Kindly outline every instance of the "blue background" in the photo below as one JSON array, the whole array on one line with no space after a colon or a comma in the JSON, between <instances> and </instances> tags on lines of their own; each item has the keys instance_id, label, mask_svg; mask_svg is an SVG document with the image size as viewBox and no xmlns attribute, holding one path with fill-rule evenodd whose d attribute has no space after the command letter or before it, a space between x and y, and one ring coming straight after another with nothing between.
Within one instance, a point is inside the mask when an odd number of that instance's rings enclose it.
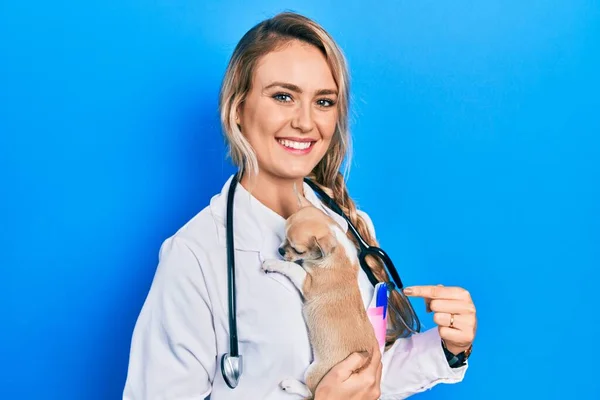
<instances>
[{"instance_id":1,"label":"blue background","mask_svg":"<svg viewBox=\"0 0 600 400\"><path fill-rule=\"evenodd\" d=\"M341 44L350 62L353 86L352 124L356 153L349 183L352 196L373 217L380 241L395 260L406 283L460 285L470 289L478 308L479 328L467 380L458 385L441 385L417 397L423 399L600 398L598 373L598 299L596 285L600 256L600 101L600 4L593 1L380 1L372 4L358 1L244 1L234 2L105 0L101 2L23 1L0 2L0 236L2 252L0 286L0 399L118 399L125 380L131 332L154 273L160 243L207 204L233 170L226 158L217 112L217 94L223 71L237 40L256 22L286 8L301 12L323 24ZM419 299L415 304L428 328L434 324Z\"/></svg>"}]
</instances>

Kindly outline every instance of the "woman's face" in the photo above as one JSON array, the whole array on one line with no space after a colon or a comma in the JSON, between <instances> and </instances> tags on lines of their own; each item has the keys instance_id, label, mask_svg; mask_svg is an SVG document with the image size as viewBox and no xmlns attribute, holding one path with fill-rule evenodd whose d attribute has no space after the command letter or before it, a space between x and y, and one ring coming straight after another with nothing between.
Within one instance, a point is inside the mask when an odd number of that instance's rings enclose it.
<instances>
[{"instance_id":1,"label":"woman's face","mask_svg":"<svg viewBox=\"0 0 600 400\"><path fill-rule=\"evenodd\" d=\"M276 179L299 179L308 175L325 154L331 142L335 129L338 115L337 104L337 87L326 59L318 49L313 46L297 41L293 41L283 46L280 50L269 53L259 60L252 81L252 87L239 111L239 123L242 132L253 148L257 156L260 174L267 174Z\"/></svg>"}]
</instances>

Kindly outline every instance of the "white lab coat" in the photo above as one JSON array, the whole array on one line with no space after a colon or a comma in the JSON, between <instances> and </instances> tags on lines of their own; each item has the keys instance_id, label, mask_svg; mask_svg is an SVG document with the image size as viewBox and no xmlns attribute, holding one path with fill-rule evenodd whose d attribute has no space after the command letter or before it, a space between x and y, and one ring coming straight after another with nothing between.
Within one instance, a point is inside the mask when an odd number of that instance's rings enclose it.
<instances>
[{"instance_id":1,"label":"white lab coat","mask_svg":"<svg viewBox=\"0 0 600 400\"><path fill-rule=\"evenodd\" d=\"M279 388L279 381L291 377L301 380L311 360L311 349L301 310L302 302L300 295L288 279L278 273L266 274L259 269L264 259L279 258L277 250L283 239L285 220L260 202L241 186L237 186L234 204L234 240L235 244L239 351L243 355L244 370L238 387L232 390L224 382L220 367L221 355L229 351L226 239L226 206L230 177L219 194L212 198L209 205L162 244L155 276L133 332L128 372L123 396L123 400L203 399L208 395L213 400L291 400L298 397L284 392ZM430 388L439 383L455 383L463 379L467 366L450 369L443 352L436 327L406 339L399 339L383 356L382 399L402 399ZM305 195L308 200L328 213L346 230L348 226L342 218L324 206L309 186L304 184ZM361 269L359 283L366 308L373 294L373 287ZM361 212L373 230L372 222L365 212Z\"/></svg>"}]
</instances>

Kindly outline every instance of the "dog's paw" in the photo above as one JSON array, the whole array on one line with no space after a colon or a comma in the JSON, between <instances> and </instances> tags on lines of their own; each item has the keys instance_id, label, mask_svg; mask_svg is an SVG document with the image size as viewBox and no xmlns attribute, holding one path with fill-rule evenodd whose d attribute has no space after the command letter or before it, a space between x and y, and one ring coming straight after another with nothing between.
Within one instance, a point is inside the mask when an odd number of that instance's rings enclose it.
<instances>
[{"instance_id":1,"label":"dog's paw","mask_svg":"<svg viewBox=\"0 0 600 400\"><path fill-rule=\"evenodd\" d=\"M278 271L278 265L281 261L274 259L268 259L263 262L261 266L261 270L266 273Z\"/></svg>"},{"instance_id":2,"label":"dog's paw","mask_svg":"<svg viewBox=\"0 0 600 400\"><path fill-rule=\"evenodd\" d=\"M293 379L285 379L279 383L282 390L287 392L287 393L300 395L305 398L312 398L312 394L308 388L305 384L297 380Z\"/></svg>"}]
</instances>

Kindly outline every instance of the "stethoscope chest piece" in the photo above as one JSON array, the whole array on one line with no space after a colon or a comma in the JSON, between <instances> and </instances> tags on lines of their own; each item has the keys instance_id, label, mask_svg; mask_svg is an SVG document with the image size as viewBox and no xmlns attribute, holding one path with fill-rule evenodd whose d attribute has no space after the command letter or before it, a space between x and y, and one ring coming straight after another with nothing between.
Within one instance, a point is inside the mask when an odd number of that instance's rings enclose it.
<instances>
[{"instance_id":1,"label":"stethoscope chest piece","mask_svg":"<svg viewBox=\"0 0 600 400\"><path fill-rule=\"evenodd\" d=\"M223 354L221 361L221 368L222 374L227 385L232 389L233 389L238 385L240 377L243 371L243 362L242 355L234 356L227 354Z\"/></svg>"}]
</instances>

